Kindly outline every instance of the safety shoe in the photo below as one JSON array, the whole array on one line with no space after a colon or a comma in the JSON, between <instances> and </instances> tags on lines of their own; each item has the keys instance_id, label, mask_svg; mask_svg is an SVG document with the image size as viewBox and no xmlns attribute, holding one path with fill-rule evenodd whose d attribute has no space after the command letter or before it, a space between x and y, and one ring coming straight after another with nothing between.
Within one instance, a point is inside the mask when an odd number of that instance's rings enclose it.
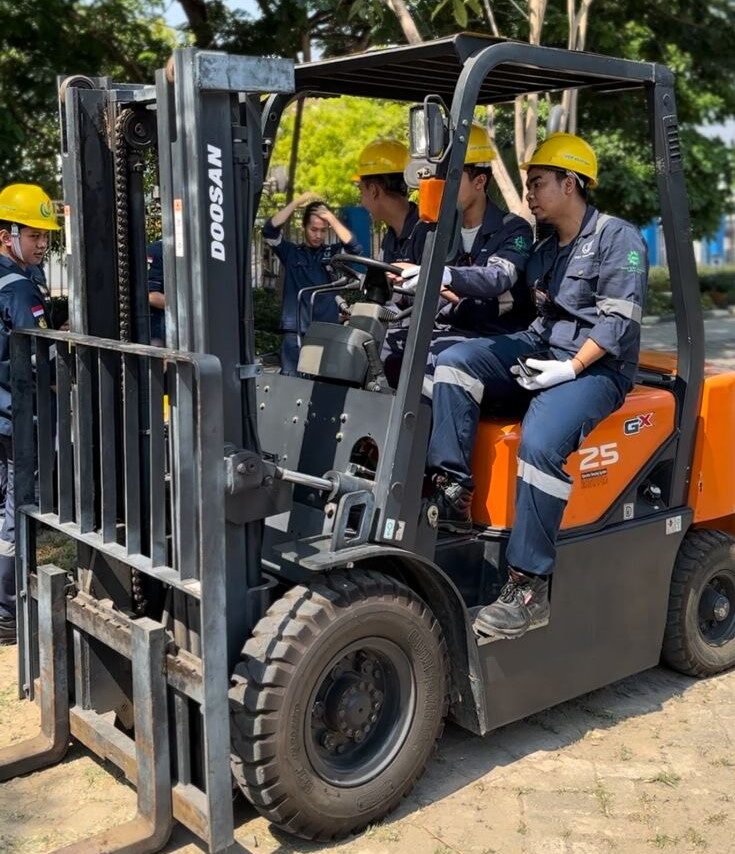
<instances>
[{"instance_id":1,"label":"safety shoe","mask_svg":"<svg viewBox=\"0 0 735 854\"><path fill-rule=\"evenodd\" d=\"M7 617L0 617L0 645L14 645L17 640L17 628L15 619Z\"/></svg>"},{"instance_id":2,"label":"safety shoe","mask_svg":"<svg viewBox=\"0 0 735 854\"><path fill-rule=\"evenodd\" d=\"M475 620L474 627L479 633L511 638L521 637L533 624L546 622L549 617L548 580L547 576L529 575L510 567L508 580L502 589L496 601L485 607L479 612Z\"/></svg>"},{"instance_id":3,"label":"safety shoe","mask_svg":"<svg viewBox=\"0 0 735 854\"><path fill-rule=\"evenodd\" d=\"M434 477L435 492L430 501L437 506L438 516L437 524L439 528L460 533L470 531L472 527L471 506L473 493L442 473Z\"/></svg>"}]
</instances>

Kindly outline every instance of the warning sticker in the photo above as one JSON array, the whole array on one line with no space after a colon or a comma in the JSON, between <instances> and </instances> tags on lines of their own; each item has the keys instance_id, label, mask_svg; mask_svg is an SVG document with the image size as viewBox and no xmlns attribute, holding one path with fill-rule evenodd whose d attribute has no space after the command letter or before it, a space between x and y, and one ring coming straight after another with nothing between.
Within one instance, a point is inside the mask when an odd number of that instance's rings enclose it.
<instances>
[{"instance_id":1,"label":"warning sticker","mask_svg":"<svg viewBox=\"0 0 735 854\"><path fill-rule=\"evenodd\" d=\"M184 234L183 211L183 204L182 199L176 198L173 205L174 211L174 235L175 257L184 257Z\"/></svg>"},{"instance_id":2,"label":"warning sticker","mask_svg":"<svg viewBox=\"0 0 735 854\"><path fill-rule=\"evenodd\" d=\"M71 255L72 253L71 219L71 210L70 205L64 205L64 219L65 241L65 250L67 255Z\"/></svg>"}]
</instances>

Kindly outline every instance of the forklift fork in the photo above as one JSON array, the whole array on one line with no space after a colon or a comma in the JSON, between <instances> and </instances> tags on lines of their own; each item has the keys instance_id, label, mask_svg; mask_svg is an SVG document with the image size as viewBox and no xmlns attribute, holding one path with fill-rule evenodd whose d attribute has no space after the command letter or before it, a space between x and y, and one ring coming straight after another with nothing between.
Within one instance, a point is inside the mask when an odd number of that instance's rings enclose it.
<instances>
[{"instance_id":1,"label":"forklift fork","mask_svg":"<svg viewBox=\"0 0 735 854\"><path fill-rule=\"evenodd\" d=\"M169 838L173 825L166 684L163 672L167 639L164 626L148 618L130 621L134 703L135 743L132 749L125 743L131 740L93 711L69 706L66 594L67 574L63 569L52 565L38 567L38 605L41 731L38 735L0 751L0 782L58 763L66 756L72 734L83 743L96 742L94 752L106 756L114 750L127 759L126 776L134 777L137 793L137 814L131 821L56 850L56 854L140 854L159 850Z\"/></svg>"}]
</instances>

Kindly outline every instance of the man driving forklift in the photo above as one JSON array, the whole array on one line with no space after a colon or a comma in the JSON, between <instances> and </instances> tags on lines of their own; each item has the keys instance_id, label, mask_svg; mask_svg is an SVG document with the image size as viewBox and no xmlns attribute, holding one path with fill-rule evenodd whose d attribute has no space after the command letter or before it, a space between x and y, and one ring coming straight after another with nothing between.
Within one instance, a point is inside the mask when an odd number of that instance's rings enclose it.
<instances>
[{"instance_id":1,"label":"man driving forklift","mask_svg":"<svg viewBox=\"0 0 735 854\"><path fill-rule=\"evenodd\" d=\"M556 557L556 540L573 481L562 466L598 423L621 406L633 384L638 362L642 311L647 285L648 264L645 245L637 229L622 219L599 213L588 201L588 191L597 185L597 158L591 146L577 135L556 132L543 142L523 168L527 170L527 200L537 222L551 225L555 233L535 245L527 266L527 278L533 287L539 316L526 331L463 342L444 351L438 357L434 380L432 433L428 453L428 468L434 474L440 527L456 531L470 530L473 489L471 462L482 402L509 408L525 406L516 483L516 515L506 550L509 578L496 601L480 610L474 626L481 633L511 637L523 635L531 625L546 622L549 614L548 583Z\"/></svg>"},{"instance_id":2,"label":"man driving forklift","mask_svg":"<svg viewBox=\"0 0 735 854\"><path fill-rule=\"evenodd\" d=\"M380 260L389 263L401 262L418 263L421 258L429 225L420 221L417 205L408 199L408 188L403 174L410 160L408 150L404 144L394 139L377 139L366 146L361 153L353 180L360 193L360 204L368 210L374 222L383 222L388 226L381 244Z\"/></svg>"},{"instance_id":3,"label":"man driving forklift","mask_svg":"<svg viewBox=\"0 0 735 854\"><path fill-rule=\"evenodd\" d=\"M524 218L502 210L488 195L492 175L491 162L497 156L486 129L475 122L471 127L458 196L458 204L462 210L461 245L451 263L443 271L440 303L434 326L423 393L430 399L432 395L432 378L438 354L448 347L468 338L518 331L526 328L534 316L531 293L524 273L533 240L532 228ZM386 375L396 382L408 331L406 327L388 332L385 343ZM420 266L396 263L405 267L401 287L415 292Z\"/></svg>"}]
</instances>

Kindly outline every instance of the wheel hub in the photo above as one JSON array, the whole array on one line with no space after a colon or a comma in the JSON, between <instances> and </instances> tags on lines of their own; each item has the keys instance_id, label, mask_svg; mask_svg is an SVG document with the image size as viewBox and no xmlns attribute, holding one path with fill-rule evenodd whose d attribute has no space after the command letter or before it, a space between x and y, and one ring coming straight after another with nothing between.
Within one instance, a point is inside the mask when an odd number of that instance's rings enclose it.
<instances>
[{"instance_id":1,"label":"wheel hub","mask_svg":"<svg viewBox=\"0 0 735 854\"><path fill-rule=\"evenodd\" d=\"M413 703L413 689L409 659L391 642L371 637L369 647L355 648L357 644L338 660L332 663L312 696L310 730L312 747L310 757L315 767L325 778L339 785L354 785L357 780L370 778L388 763L404 738L411 719Z\"/></svg>"},{"instance_id":2,"label":"wheel hub","mask_svg":"<svg viewBox=\"0 0 735 854\"><path fill-rule=\"evenodd\" d=\"M729 599L724 593L720 591L710 584L705 590L702 595L700 610L700 615L702 619L720 622L724 621L730 615L731 607Z\"/></svg>"}]
</instances>

